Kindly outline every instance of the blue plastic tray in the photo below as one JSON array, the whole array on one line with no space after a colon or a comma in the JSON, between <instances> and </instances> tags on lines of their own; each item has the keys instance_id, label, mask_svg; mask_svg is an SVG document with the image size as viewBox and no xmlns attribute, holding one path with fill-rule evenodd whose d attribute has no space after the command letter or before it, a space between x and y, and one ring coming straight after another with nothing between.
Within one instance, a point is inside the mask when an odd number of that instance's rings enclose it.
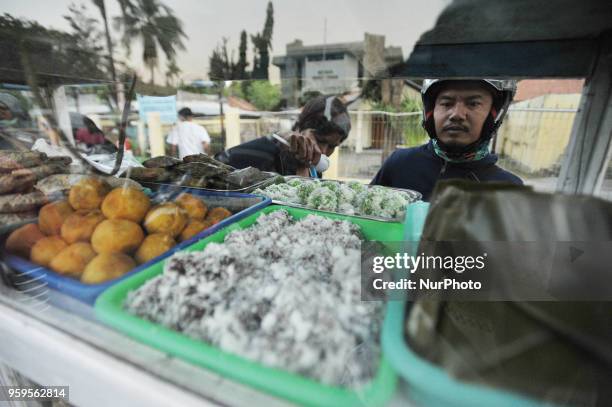
<instances>
[{"instance_id":1,"label":"blue plastic tray","mask_svg":"<svg viewBox=\"0 0 612 407\"><path fill-rule=\"evenodd\" d=\"M49 287L89 304L93 304L98 296L106 289L116 283L147 268L163 259L203 238L208 236L229 225L250 215L267 206L272 202L269 198L257 195L229 192L217 192L179 187L168 187L153 193L151 199L153 203L174 198L180 193L187 192L202 197L209 207L223 206L233 212L233 215L187 240L178 244L170 250L155 258L138 266L119 278L99 284L85 284L73 278L61 275L51 270L33 263L15 255L7 255L5 260L8 265L20 274L29 278L46 282Z\"/></svg>"},{"instance_id":2,"label":"blue plastic tray","mask_svg":"<svg viewBox=\"0 0 612 407\"><path fill-rule=\"evenodd\" d=\"M518 394L479 385L459 381L448 374L445 370L421 357L410 348L405 339L404 332L405 320L411 309L412 302L398 301L388 301L383 328L381 344L391 366L401 378L408 383L409 394L412 400L425 407L435 406L454 407L541 407L550 405L527 398ZM404 233L404 240L413 242L420 240L429 204L420 202L408 206L406 213L406 219Z\"/></svg>"}]
</instances>

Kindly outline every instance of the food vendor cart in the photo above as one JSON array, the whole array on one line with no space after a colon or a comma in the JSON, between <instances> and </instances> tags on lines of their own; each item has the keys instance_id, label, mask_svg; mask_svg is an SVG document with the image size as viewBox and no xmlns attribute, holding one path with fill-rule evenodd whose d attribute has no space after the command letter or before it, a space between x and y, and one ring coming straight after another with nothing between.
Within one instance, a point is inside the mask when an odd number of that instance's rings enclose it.
<instances>
[{"instance_id":1,"label":"food vendor cart","mask_svg":"<svg viewBox=\"0 0 612 407\"><path fill-rule=\"evenodd\" d=\"M443 11L435 27L423 35L397 76L420 79L432 77L543 78L586 78L579 110L573 126L570 144L562 165L557 191L562 193L595 195L601 185L612 151L612 6L610 2L593 0L578 2L567 0L557 2L531 1L497 2L472 0L453 2ZM0 372L1 384L26 386L30 381L47 386L69 386L70 404L85 406L134 405L160 406L249 405L283 406L291 402L206 369L148 345L101 322L92 306L30 279L14 278L3 261L4 275L10 277L0 288L0 361L5 367ZM385 398L385 406L421 405L414 401L405 382L400 378L390 398ZM466 28L465 21L473 22L472 28ZM382 229L392 224L381 222Z\"/></svg>"}]
</instances>

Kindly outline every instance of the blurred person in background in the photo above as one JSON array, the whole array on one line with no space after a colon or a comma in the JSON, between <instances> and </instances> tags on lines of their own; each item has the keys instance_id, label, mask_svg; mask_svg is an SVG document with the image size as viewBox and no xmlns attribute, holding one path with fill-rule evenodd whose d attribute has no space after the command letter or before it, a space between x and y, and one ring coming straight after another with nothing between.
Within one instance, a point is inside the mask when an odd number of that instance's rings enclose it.
<instances>
[{"instance_id":1,"label":"blurred person in background","mask_svg":"<svg viewBox=\"0 0 612 407\"><path fill-rule=\"evenodd\" d=\"M82 119L83 125L77 129L75 137L75 142L84 150L89 154L111 154L117 151L116 145L106 138L104 132L99 128L102 127L91 118L83 115Z\"/></svg>"},{"instance_id":2,"label":"blurred person in background","mask_svg":"<svg viewBox=\"0 0 612 407\"><path fill-rule=\"evenodd\" d=\"M179 117L179 121L172 129L167 138L167 142L171 147L171 154L176 157L178 149L178 157L182 160L185 156L197 154L208 154L210 146L211 139L208 133L204 127L193 122L193 114L190 108L184 107L178 113Z\"/></svg>"},{"instance_id":3,"label":"blurred person in background","mask_svg":"<svg viewBox=\"0 0 612 407\"><path fill-rule=\"evenodd\" d=\"M79 128L76 133L75 139L77 143L83 143L89 148L95 145L102 144L106 141L103 133L95 123L93 120L88 117L84 116L83 121L84 126Z\"/></svg>"},{"instance_id":4,"label":"blurred person in background","mask_svg":"<svg viewBox=\"0 0 612 407\"><path fill-rule=\"evenodd\" d=\"M26 131L30 125L30 118L28 114L17 97L9 93L4 92L0 92L0 149L11 149L24 150L30 148L36 136L30 132Z\"/></svg>"},{"instance_id":5,"label":"blurred person in background","mask_svg":"<svg viewBox=\"0 0 612 407\"><path fill-rule=\"evenodd\" d=\"M319 96L310 100L303 108L291 131L286 133L271 135L247 142L232 148L217 155L217 159L239 169L251 166L263 171L275 172L282 175L297 175L307 177L311 175L310 168L319 164L322 156L329 157L342 142L347 138L351 128L350 119L347 109L342 100L335 96ZM319 178L323 170L317 170Z\"/></svg>"},{"instance_id":6,"label":"blurred person in background","mask_svg":"<svg viewBox=\"0 0 612 407\"><path fill-rule=\"evenodd\" d=\"M0 92L0 127L26 127L29 121L29 117L27 113L23 108L18 98L8 93Z\"/></svg>"}]
</instances>

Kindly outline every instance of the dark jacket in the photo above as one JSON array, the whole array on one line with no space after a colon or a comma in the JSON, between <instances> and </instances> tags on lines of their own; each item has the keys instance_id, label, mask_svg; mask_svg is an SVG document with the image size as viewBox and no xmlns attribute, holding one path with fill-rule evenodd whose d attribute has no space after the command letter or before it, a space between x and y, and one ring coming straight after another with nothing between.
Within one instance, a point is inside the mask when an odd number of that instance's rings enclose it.
<instances>
[{"instance_id":1,"label":"dark jacket","mask_svg":"<svg viewBox=\"0 0 612 407\"><path fill-rule=\"evenodd\" d=\"M436 183L440 179L465 179L480 182L488 182L495 181L522 184L522 180L513 174L495 165L498 157L494 154L490 154L480 160L462 163L454 163L448 162L436 155L431 142L421 146L397 150L387 158L371 183L385 186L415 190L423 194L423 200L428 201Z\"/></svg>"},{"instance_id":2,"label":"dark jacket","mask_svg":"<svg viewBox=\"0 0 612 407\"><path fill-rule=\"evenodd\" d=\"M238 169L249 167L254 167L264 171L269 171L278 173L282 175L295 175L298 167L298 162L290 153L282 149L274 140L267 137L262 137L236 146L218 155L216 158Z\"/></svg>"}]
</instances>

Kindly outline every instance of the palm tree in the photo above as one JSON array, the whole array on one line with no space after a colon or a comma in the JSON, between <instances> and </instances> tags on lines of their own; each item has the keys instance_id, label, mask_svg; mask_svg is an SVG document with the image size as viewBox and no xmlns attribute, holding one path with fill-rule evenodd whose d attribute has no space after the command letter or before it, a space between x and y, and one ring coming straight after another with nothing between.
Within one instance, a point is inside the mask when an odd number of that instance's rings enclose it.
<instances>
[{"instance_id":1,"label":"palm tree","mask_svg":"<svg viewBox=\"0 0 612 407\"><path fill-rule=\"evenodd\" d=\"M172 85L176 86L177 80L181 72L181 69L176 65L176 61L174 60L170 60L167 65L166 76L166 86L170 86Z\"/></svg>"},{"instance_id":2,"label":"palm tree","mask_svg":"<svg viewBox=\"0 0 612 407\"><path fill-rule=\"evenodd\" d=\"M109 56L109 66L112 80L115 84L116 81L116 73L114 63L113 50L113 46L109 30L107 14L106 15L105 0L92 0L93 4L98 8L102 17L104 24L107 49Z\"/></svg>"},{"instance_id":3,"label":"palm tree","mask_svg":"<svg viewBox=\"0 0 612 407\"><path fill-rule=\"evenodd\" d=\"M154 84L154 73L159 61L159 48L163 52L167 60L171 62L175 60L177 49L185 49L182 38L187 38L183 30L181 21L176 17L171 9L157 0L119 0L122 11L122 16L115 19L118 28L122 28L123 34L122 41L129 55L132 41L141 40L143 48L143 61L150 70L151 76L150 83Z\"/></svg>"}]
</instances>

